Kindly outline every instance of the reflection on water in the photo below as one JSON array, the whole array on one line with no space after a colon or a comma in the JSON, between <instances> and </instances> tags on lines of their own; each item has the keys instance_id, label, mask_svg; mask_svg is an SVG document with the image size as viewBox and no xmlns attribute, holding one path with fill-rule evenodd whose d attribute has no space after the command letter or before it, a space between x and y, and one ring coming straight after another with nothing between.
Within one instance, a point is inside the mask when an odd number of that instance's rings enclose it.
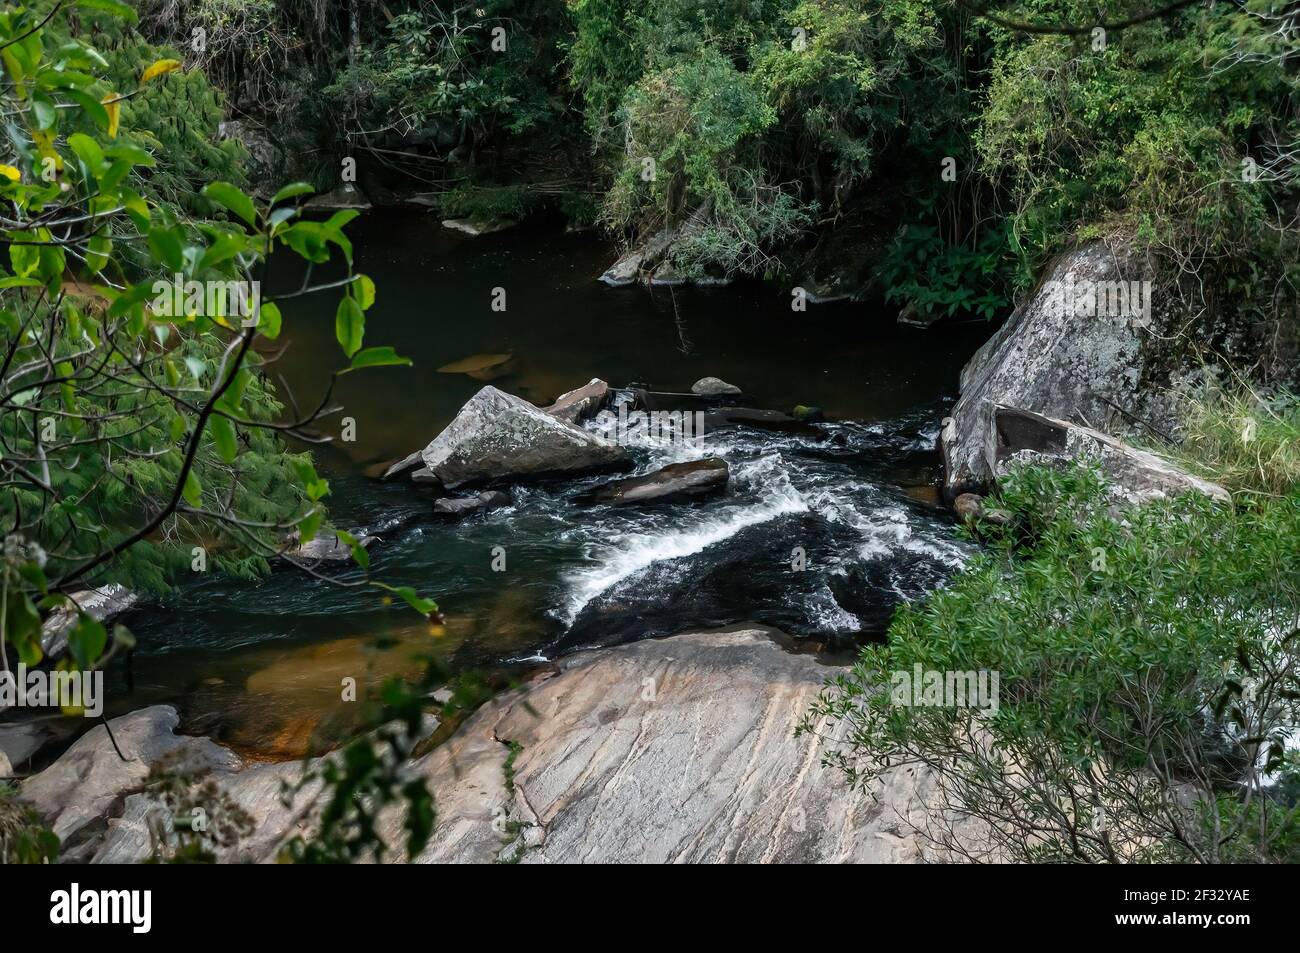
<instances>
[{"instance_id":1,"label":"reflection on water","mask_svg":"<svg viewBox=\"0 0 1300 953\"><path fill-rule=\"evenodd\" d=\"M521 232L472 239L450 232L425 215L383 212L354 223L358 268L375 278L379 296L368 316L367 343L393 345L416 366L348 374L333 395L356 424L357 441L316 450L336 523L380 535L371 557L373 576L435 595L447 616L436 631L403 606L383 604L371 590L342 589L287 571L250 585L206 577L183 585L165 601L126 618L140 642L129 674L117 671L110 686L116 713L161 700L180 703L187 728L209 732L247 752L281 758L340 735L356 711L339 700L343 678L375 683L386 675L418 672L420 655L433 651L455 668L492 668L686 628L752 620L776 625L798 636L840 642L882 630L897 600L928 592L965 558L946 515L936 508L934 434L962 364L988 331L982 325L924 331L896 325L883 305L847 304L794 313L781 289L758 286L703 290L608 289L593 280L611 259L608 247L587 237ZM797 404L820 406L831 421L816 437L736 429L709 435L703 449L646 448L637 452L640 471L692 456L723 455L732 467L727 494L704 503L654 510L579 508L571 498L601 478L516 487L513 505L454 524L434 520L428 490L370 480L365 470L424 445L481 386L488 373L496 386L542 404L594 377L682 393L699 377L714 375L741 386L757 406L788 411ZM343 363L333 338L333 302L294 299L285 316L287 350L275 366L300 407L316 405L324 372ZM492 551L506 547L506 571L493 572ZM506 311L491 310L494 288L505 288ZM806 570L790 568L796 546L808 554ZM391 639L397 648L377 653L375 637ZM337 416L320 429L338 435Z\"/></svg>"}]
</instances>

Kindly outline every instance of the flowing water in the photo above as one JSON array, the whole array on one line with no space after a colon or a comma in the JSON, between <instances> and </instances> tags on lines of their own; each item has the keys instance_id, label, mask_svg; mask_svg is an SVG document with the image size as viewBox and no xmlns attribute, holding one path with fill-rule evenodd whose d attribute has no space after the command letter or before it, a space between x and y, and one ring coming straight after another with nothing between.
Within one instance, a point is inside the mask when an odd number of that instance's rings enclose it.
<instances>
[{"instance_id":1,"label":"flowing water","mask_svg":"<svg viewBox=\"0 0 1300 953\"><path fill-rule=\"evenodd\" d=\"M383 539L372 550L372 576L435 596L447 619L436 629L401 605L384 605L371 590L341 589L287 570L251 585L199 574L162 601L124 618L139 640L129 674L117 672L109 683L114 712L164 700L180 705L186 724L253 754L300 754L320 727L339 717L341 680L413 671L419 654L434 651L456 669L515 672L573 650L696 628L750 621L768 624L817 646L842 646L880 634L897 604L938 586L969 554L936 499L935 435L963 363L989 331L980 325L923 330L896 325L884 305L843 304L792 312L788 296L763 286L710 289L607 289L593 279L611 259L609 246L591 237L522 230L472 240L443 229L429 215L375 211L353 225L358 268L374 277L379 291L368 321L367 343L393 345L416 366L348 374L333 395L345 410L320 429L339 436L344 416L355 421L355 440L317 449L318 467L331 480L331 514L338 526L366 528ZM494 385L542 404L592 378L684 393L696 379L712 374L743 387L750 405L787 411L797 404L821 406L829 421L811 435L736 428L707 433L703 446L636 446L638 473L678 460L720 455L732 467L728 492L700 503L642 508L580 507L571 498L608 476L514 487L512 505L456 523L435 520L428 489L373 480L374 466L423 446L492 375ZM287 349L273 365L300 408L319 401L324 372L343 363L333 338L332 300L286 304ZM437 368L480 354L510 355L485 373L440 373ZM397 644L396 650L376 651L378 636Z\"/></svg>"}]
</instances>

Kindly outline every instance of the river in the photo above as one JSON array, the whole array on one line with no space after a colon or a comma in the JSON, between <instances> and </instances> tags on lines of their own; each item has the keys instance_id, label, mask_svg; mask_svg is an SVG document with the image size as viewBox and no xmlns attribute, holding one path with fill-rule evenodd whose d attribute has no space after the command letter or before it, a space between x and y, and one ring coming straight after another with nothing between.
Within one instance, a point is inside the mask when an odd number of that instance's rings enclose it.
<instances>
[{"instance_id":1,"label":"river","mask_svg":"<svg viewBox=\"0 0 1300 953\"><path fill-rule=\"evenodd\" d=\"M161 600L123 618L139 640L129 669L114 669L109 683L111 715L161 701L179 705L185 730L204 732L254 757L290 757L330 741L346 728L349 709L340 699L343 677L372 681L416 669L420 653L434 651L452 668L512 678L567 651L747 620L779 627L810 648L838 650L881 635L895 606L939 585L970 553L935 496L940 464L933 448L939 420L955 395L958 371L991 329L981 324L921 329L897 325L884 304L846 303L792 311L789 296L767 284L708 289L608 289L594 280L612 258L608 244L590 236L521 229L476 239L453 233L420 212L375 211L353 223L357 267L375 280L379 295L368 317L367 344L392 344L415 365L349 374L333 396L345 409L321 429L340 437L343 417L355 421L355 440L316 449L335 525L377 533L370 573L438 598L447 624L435 628L401 605L384 605L373 590L341 589L288 570L251 584L198 573ZM434 519L429 490L372 479L376 465L418 449L440 431L489 374L440 373L437 368L480 354L511 355L492 384L542 404L592 378L684 393L697 378L714 375L743 387L752 406L788 411L797 404L819 406L829 420L815 437L736 428L707 435L703 447L638 447L638 473L670 462L709 455L725 457L733 472L727 494L702 503L640 510L578 507L571 498L607 476L516 487L513 505L452 524ZM272 366L299 406L315 406L324 372L343 363L333 336L334 298L286 302L284 352ZM505 552L505 571L494 571L493 553ZM377 639L397 646L377 652Z\"/></svg>"}]
</instances>

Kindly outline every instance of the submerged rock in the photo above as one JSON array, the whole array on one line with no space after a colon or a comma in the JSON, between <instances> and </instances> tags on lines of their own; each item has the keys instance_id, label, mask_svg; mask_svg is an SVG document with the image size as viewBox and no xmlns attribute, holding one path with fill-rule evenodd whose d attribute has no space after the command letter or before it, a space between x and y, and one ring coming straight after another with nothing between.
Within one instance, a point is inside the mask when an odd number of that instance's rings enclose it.
<instances>
[{"instance_id":1,"label":"submerged rock","mask_svg":"<svg viewBox=\"0 0 1300 953\"><path fill-rule=\"evenodd\" d=\"M699 396L709 397L741 395L741 388L715 377L709 376L696 381L691 387L691 392Z\"/></svg>"},{"instance_id":2,"label":"submerged rock","mask_svg":"<svg viewBox=\"0 0 1300 953\"><path fill-rule=\"evenodd\" d=\"M705 413L705 433L738 426L747 427L820 439L826 436L824 432L811 424L781 412L752 408L722 408Z\"/></svg>"},{"instance_id":3,"label":"submerged rock","mask_svg":"<svg viewBox=\"0 0 1300 953\"><path fill-rule=\"evenodd\" d=\"M1112 497L1119 501L1135 503L1195 492L1226 502L1232 498L1223 487L1193 475L1162 457L1130 446L1115 438L1096 430L1020 409L999 406L994 409L994 445L987 450L996 477L1001 478L1015 465L1059 465L1085 460L1099 465Z\"/></svg>"},{"instance_id":4,"label":"submerged rock","mask_svg":"<svg viewBox=\"0 0 1300 953\"><path fill-rule=\"evenodd\" d=\"M448 489L475 482L498 481L626 467L631 461L625 449L557 418L521 398L486 385L462 407L454 420L421 452L427 469Z\"/></svg>"},{"instance_id":5,"label":"submerged rock","mask_svg":"<svg viewBox=\"0 0 1300 953\"><path fill-rule=\"evenodd\" d=\"M510 505L513 501L509 495L503 492L494 490L482 492L474 496L456 498L448 497L437 500L434 504L434 512L440 515L454 517L464 517L476 512L485 511Z\"/></svg>"},{"instance_id":6,"label":"submerged rock","mask_svg":"<svg viewBox=\"0 0 1300 953\"><path fill-rule=\"evenodd\" d=\"M602 484L575 498L576 502L586 505L627 505L675 502L701 497L725 490L729 477L729 467L725 460L718 458L708 458L701 460L672 464L642 476L617 480Z\"/></svg>"},{"instance_id":7,"label":"submerged rock","mask_svg":"<svg viewBox=\"0 0 1300 953\"><path fill-rule=\"evenodd\" d=\"M51 612L42 625L41 646L46 658L56 658L67 652L68 636L77 623L79 610L102 624L107 624L136 605L139 599L137 594L118 584L109 584L98 588L81 590L68 594L71 604L58 607Z\"/></svg>"},{"instance_id":8,"label":"submerged rock","mask_svg":"<svg viewBox=\"0 0 1300 953\"><path fill-rule=\"evenodd\" d=\"M318 535L305 544L298 545L282 554L287 559L308 564L329 563L347 563L353 560L351 548L334 533L327 532ZM368 549L378 538L377 536L353 533L361 547Z\"/></svg>"},{"instance_id":9,"label":"submerged rock","mask_svg":"<svg viewBox=\"0 0 1300 953\"><path fill-rule=\"evenodd\" d=\"M462 218L442 220L441 224L445 227L474 237L478 237L503 231L516 226L518 222L513 219L479 219Z\"/></svg>"}]
</instances>

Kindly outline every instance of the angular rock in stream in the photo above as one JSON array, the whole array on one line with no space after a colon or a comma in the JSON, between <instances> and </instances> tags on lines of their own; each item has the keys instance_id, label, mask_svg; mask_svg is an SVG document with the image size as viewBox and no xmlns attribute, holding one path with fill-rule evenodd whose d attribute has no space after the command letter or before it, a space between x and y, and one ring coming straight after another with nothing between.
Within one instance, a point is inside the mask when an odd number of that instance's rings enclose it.
<instances>
[{"instance_id":1,"label":"angular rock in stream","mask_svg":"<svg viewBox=\"0 0 1300 953\"><path fill-rule=\"evenodd\" d=\"M609 384L598 378L593 378L588 384L560 395L554 403L544 409L546 413L572 424L576 424L595 415L603 406L609 394Z\"/></svg>"},{"instance_id":2,"label":"angular rock in stream","mask_svg":"<svg viewBox=\"0 0 1300 953\"><path fill-rule=\"evenodd\" d=\"M729 467L725 460L718 458L705 459L669 465L645 475L606 482L576 497L574 501L584 505L628 505L675 502L696 498L725 490L729 477Z\"/></svg>"},{"instance_id":3,"label":"angular rock in stream","mask_svg":"<svg viewBox=\"0 0 1300 953\"><path fill-rule=\"evenodd\" d=\"M1098 241L1058 257L1038 289L978 351L961 371L960 397L953 409L951 427L946 425L939 441L945 464L945 492L949 499L965 491L985 492L994 479L993 462L985 451L994 444L993 410L996 405L1012 406L1066 420L1109 421L1114 413L1113 404L1132 408L1142 368L1143 333L1128 321L1075 317L1072 308L1061 308L1054 291L1063 287L1088 287L1097 282L1113 282L1130 277L1122 259Z\"/></svg>"},{"instance_id":4,"label":"angular rock in stream","mask_svg":"<svg viewBox=\"0 0 1300 953\"><path fill-rule=\"evenodd\" d=\"M427 469L448 489L474 483L623 468L631 464L626 449L557 418L525 400L489 385L483 388L461 408L455 419L421 452Z\"/></svg>"}]
</instances>

